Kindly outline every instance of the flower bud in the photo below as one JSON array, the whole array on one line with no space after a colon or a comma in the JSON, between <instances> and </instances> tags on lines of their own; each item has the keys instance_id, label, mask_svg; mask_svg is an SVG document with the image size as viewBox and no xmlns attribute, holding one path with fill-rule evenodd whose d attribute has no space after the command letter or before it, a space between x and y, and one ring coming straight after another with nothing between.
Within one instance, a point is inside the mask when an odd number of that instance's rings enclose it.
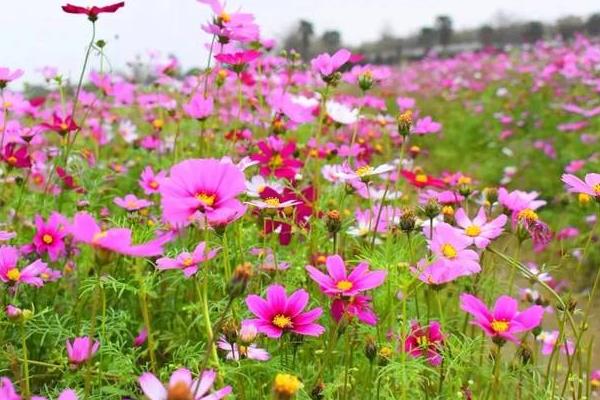
<instances>
[{"instance_id":1,"label":"flower bud","mask_svg":"<svg viewBox=\"0 0 600 400\"><path fill-rule=\"evenodd\" d=\"M223 325L221 331L226 340L230 343L234 343L237 341L238 337L238 330L239 326L237 322L236 321L232 319L228 319Z\"/></svg>"},{"instance_id":2,"label":"flower bud","mask_svg":"<svg viewBox=\"0 0 600 400\"><path fill-rule=\"evenodd\" d=\"M329 233L334 234L338 233L340 231L342 224L341 216L339 211L335 210L331 210L327 212L326 217L326 225L329 232Z\"/></svg>"},{"instance_id":3,"label":"flower bud","mask_svg":"<svg viewBox=\"0 0 600 400\"><path fill-rule=\"evenodd\" d=\"M402 232L408 234L415 230L416 224L416 217L414 211L411 209L407 208L402 211L400 218L399 226Z\"/></svg>"},{"instance_id":4,"label":"flower bud","mask_svg":"<svg viewBox=\"0 0 600 400\"><path fill-rule=\"evenodd\" d=\"M366 70L366 71L360 74L358 78L358 83L361 90L365 92L372 88L372 87L374 83L372 72L368 70Z\"/></svg>"},{"instance_id":5,"label":"flower bud","mask_svg":"<svg viewBox=\"0 0 600 400\"><path fill-rule=\"evenodd\" d=\"M244 325L243 323L239 333L239 340L244 344L248 345L252 343L256 339L258 332L256 326L252 323L245 323Z\"/></svg>"},{"instance_id":6,"label":"flower bud","mask_svg":"<svg viewBox=\"0 0 600 400\"><path fill-rule=\"evenodd\" d=\"M430 219L433 219L439 215L442 209L440 204L436 199L431 198L427 202L423 208L423 212L426 217Z\"/></svg>"},{"instance_id":7,"label":"flower bud","mask_svg":"<svg viewBox=\"0 0 600 400\"><path fill-rule=\"evenodd\" d=\"M316 400L320 400L324 399L324 393L325 387L324 382L320 381L316 383L311 392L311 399Z\"/></svg>"},{"instance_id":8,"label":"flower bud","mask_svg":"<svg viewBox=\"0 0 600 400\"><path fill-rule=\"evenodd\" d=\"M372 363L377 355L377 346L373 337L371 336L367 336L365 346L365 355L369 361L370 362Z\"/></svg>"},{"instance_id":9,"label":"flower bud","mask_svg":"<svg viewBox=\"0 0 600 400\"><path fill-rule=\"evenodd\" d=\"M413 122L412 117L412 112L411 110L407 110L398 116L397 119L398 132L404 137L408 136L410 132L412 125Z\"/></svg>"},{"instance_id":10,"label":"flower bud","mask_svg":"<svg viewBox=\"0 0 600 400\"><path fill-rule=\"evenodd\" d=\"M279 373L275 378L273 386L273 390L276 400L287 400L292 399L302 386L302 384L296 376L288 374Z\"/></svg>"},{"instance_id":11,"label":"flower bud","mask_svg":"<svg viewBox=\"0 0 600 400\"><path fill-rule=\"evenodd\" d=\"M486 201L487 202L491 205L498 201L498 189L494 187L489 187L484 189L483 190L483 194Z\"/></svg>"},{"instance_id":12,"label":"flower bud","mask_svg":"<svg viewBox=\"0 0 600 400\"><path fill-rule=\"evenodd\" d=\"M237 266L234 271L231 279L229 283L228 287L229 297L234 298L240 296L245 290L247 286L248 282L252 275L252 265L247 262Z\"/></svg>"}]
</instances>

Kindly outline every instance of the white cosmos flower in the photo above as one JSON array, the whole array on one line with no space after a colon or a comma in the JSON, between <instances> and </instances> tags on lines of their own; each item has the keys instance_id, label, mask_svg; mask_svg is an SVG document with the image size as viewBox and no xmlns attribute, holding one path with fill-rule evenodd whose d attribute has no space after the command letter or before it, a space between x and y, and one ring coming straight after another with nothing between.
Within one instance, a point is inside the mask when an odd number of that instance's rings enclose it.
<instances>
[{"instance_id":1,"label":"white cosmos flower","mask_svg":"<svg viewBox=\"0 0 600 400\"><path fill-rule=\"evenodd\" d=\"M343 104L337 102L331 101L326 102L326 110L328 115L335 121L341 124L350 124L354 123L358 120L359 114L359 109L353 109Z\"/></svg>"},{"instance_id":2,"label":"white cosmos flower","mask_svg":"<svg viewBox=\"0 0 600 400\"><path fill-rule=\"evenodd\" d=\"M246 181L247 195L251 197L260 197L260 193L267 187L269 187L279 193L281 193L283 189L283 185L276 181L268 182L262 175L257 175L252 177L249 181Z\"/></svg>"}]
</instances>

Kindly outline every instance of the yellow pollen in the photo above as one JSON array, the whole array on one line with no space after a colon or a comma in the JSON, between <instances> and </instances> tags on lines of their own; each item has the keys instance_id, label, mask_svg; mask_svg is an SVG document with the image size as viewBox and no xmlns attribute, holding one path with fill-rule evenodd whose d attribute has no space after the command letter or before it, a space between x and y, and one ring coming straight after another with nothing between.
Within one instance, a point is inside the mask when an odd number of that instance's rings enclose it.
<instances>
[{"instance_id":1,"label":"yellow pollen","mask_svg":"<svg viewBox=\"0 0 600 400\"><path fill-rule=\"evenodd\" d=\"M539 218L536 212L529 208L525 208L518 213L518 218L519 220L523 220L523 219L528 221L531 222L537 221Z\"/></svg>"},{"instance_id":2,"label":"yellow pollen","mask_svg":"<svg viewBox=\"0 0 600 400\"><path fill-rule=\"evenodd\" d=\"M63 131L67 131L68 129L68 125L64 122L60 124L60 129Z\"/></svg>"},{"instance_id":3,"label":"yellow pollen","mask_svg":"<svg viewBox=\"0 0 600 400\"><path fill-rule=\"evenodd\" d=\"M214 205L216 197L213 193L213 195L209 195L204 193L200 193L196 195L196 199L203 203L205 204L203 205L209 206L209 207Z\"/></svg>"},{"instance_id":4,"label":"yellow pollen","mask_svg":"<svg viewBox=\"0 0 600 400\"><path fill-rule=\"evenodd\" d=\"M4 105L4 108L10 108L12 106L12 102L8 101L5 101L3 105Z\"/></svg>"},{"instance_id":5,"label":"yellow pollen","mask_svg":"<svg viewBox=\"0 0 600 400\"><path fill-rule=\"evenodd\" d=\"M362 177L368 175L373 172L373 167L369 166L370 165L366 165L361 167L356 170L356 175L359 175L357 176Z\"/></svg>"},{"instance_id":6,"label":"yellow pollen","mask_svg":"<svg viewBox=\"0 0 600 400\"><path fill-rule=\"evenodd\" d=\"M153 127L157 129L162 129L164 125L164 120L163 120L159 118L152 121L152 123Z\"/></svg>"},{"instance_id":7,"label":"yellow pollen","mask_svg":"<svg viewBox=\"0 0 600 400\"><path fill-rule=\"evenodd\" d=\"M586 205L590 203L591 201L591 196L585 193L579 193L578 196L578 200L581 205Z\"/></svg>"},{"instance_id":8,"label":"yellow pollen","mask_svg":"<svg viewBox=\"0 0 600 400\"><path fill-rule=\"evenodd\" d=\"M157 189L159 186L158 182L154 181L152 181L149 183L149 187L153 189Z\"/></svg>"},{"instance_id":9,"label":"yellow pollen","mask_svg":"<svg viewBox=\"0 0 600 400\"><path fill-rule=\"evenodd\" d=\"M49 273L45 272L43 273L41 273L40 276L44 281L48 280L50 277Z\"/></svg>"},{"instance_id":10,"label":"yellow pollen","mask_svg":"<svg viewBox=\"0 0 600 400\"><path fill-rule=\"evenodd\" d=\"M453 216L454 214L454 208L451 206L446 206L442 207L442 213L447 216Z\"/></svg>"},{"instance_id":11,"label":"yellow pollen","mask_svg":"<svg viewBox=\"0 0 600 400\"><path fill-rule=\"evenodd\" d=\"M449 259L453 259L457 257L457 250L450 244L447 243L443 245L441 249L444 256L445 257Z\"/></svg>"},{"instance_id":12,"label":"yellow pollen","mask_svg":"<svg viewBox=\"0 0 600 400\"><path fill-rule=\"evenodd\" d=\"M399 122L406 123L412 123L412 111L410 110L408 110L403 113L399 115L398 120Z\"/></svg>"},{"instance_id":13,"label":"yellow pollen","mask_svg":"<svg viewBox=\"0 0 600 400\"><path fill-rule=\"evenodd\" d=\"M277 374L274 382L273 389L275 393L285 396L284 398L290 398L295 395L302 386L302 384L299 379L295 376L288 374Z\"/></svg>"},{"instance_id":14,"label":"yellow pollen","mask_svg":"<svg viewBox=\"0 0 600 400\"><path fill-rule=\"evenodd\" d=\"M97 243L100 240L106 237L108 232L102 231L97 233L93 236L92 241L93 243Z\"/></svg>"},{"instance_id":15,"label":"yellow pollen","mask_svg":"<svg viewBox=\"0 0 600 400\"><path fill-rule=\"evenodd\" d=\"M497 333L503 333L507 331L510 325L508 321L500 320L496 320L494 319L491 324L492 329Z\"/></svg>"},{"instance_id":16,"label":"yellow pollen","mask_svg":"<svg viewBox=\"0 0 600 400\"><path fill-rule=\"evenodd\" d=\"M272 322L274 325L282 329L286 328L290 328L293 325L290 318L286 316L281 314L277 314L273 319Z\"/></svg>"},{"instance_id":17,"label":"yellow pollen","mask_svg":"<svg viewBox=\"0 0 600 400\"><path fill-rule=\"evenodd\" d=\"M429 347L430 343L430 342L427 336L419 336L416 338L417 344L421 347Z\"/></svg>"},{"instance_id":18,"label":"yellow pollen","mask_svg":"<svg viewBox=\"0 0 600 400\"><path fill-rule=\"evenodd\" d=\"M393 349L387 346L383 346L379 351L379 356L385 358L390 358L393 354Z\"/></svg>"},{"instance_id":19,"label":"yellow pollen","mask_svg":"<svg viewBox=\"0 0 600 400\"><path fill-rule=\"evenodd\" d=\"M342 280L338 282L337 282L336 286L338 290L346 291L352 289L353 285L353 283L347 280Z\"/></svg>"},{"instance_id":20,"label":"yellow pollen","mask_svg":"<svg viewBox=\"0 0 600 400\"><path fill-rule=\"evenodd\" d=\"M193 400L194 396L190 388L190 386L183 381L178 381L173 384L169 386L166 400Z\"/></svg>"},{"instance_id":21,"label":"yellow pollen","mask_svg":"<svg viewBox=\"0 0 600 400\"><path fill-rule=\"evenodd\" d=\"M461 176L458 180L458 184L471 184L472 180L470 177L465 176Z\"/></svg>"},{"instance_id":22,"label":"yellow pollen","mask_svg":"<svg viewBox=\"0 0 600 400\"><path fill-rule=\"evenodd\" d=\"M594 185L592 189L596 196L600 196L600 183L595 185Z\"/></svg>"},{"instance_id":23,"label":"yellow pollen","mask_svg":"<svg viewBox=\"0 0 600 400\"><path fill-rule=\"evenodd\" d=\"M272 197L270 198L268 198L263 202L270 206L275 207L279 206L280 205L280 201L278 198Z\"/></svg>"},{"instance_id":24,"label":"yellow pollen","mask_svg":"<svg viewBox=\"0 0 600 400\"><path fill-rule=\"evenodd\" d=\"M417 174L415 177L415 181L419 182L420 183L425 183L429 180L428 179L427 175L423 174Z\"/></svg>"},{"instance_id":25,"label":"yellow pollen","mask_svg":"<svg viewBox=\"0 0 600 400\"><path fill-rule=\"evenodd\" d=\"M48 234L44 234L42 237L42 241L46 244L52 244L54 240L52 235Z\"/></svg>"},{"instance_id":26,"label":"yellow pollen","mask_svg":"<svg viewBox=\"0 0 600 400\"><path fill-rule=\"evenodd\" d=\"M20 271L16 268L12 268L6 274L8 279L14 281L18 281L21 275Z\"/></svg>"},{"instance_id":27,"label":"yellow pollen","mask_svg":"<svg viewBox=\"0 0 600 400\"><path fill-rule=\"evenodd\" d=\"M231 16L225 11L223 11L219 16L219 18L221 21L226 23L231 21Z\"/></svg>"},{"instance_id":28,"label":"yellow pollen","mask_svg":"<svg viewBox=\"0 0 600 400\"><path fill-rule=\"evenodd\" d=\"M129 200L126 204L126 208L135 208L139 205L138 204L137 202L133 200Z\"/></svg>"},{"instance_id":29,"label":"yellow pollen","mask_svg":"<svg viewBox=\"0 0 600 400\"><path fill-rule=\"evenodd\" d=\"M14 156L11 156L7 158L7 162L11 165L15 165L17 163L18 159Z\"/></svg>"},{"instance_id":30,"label":"yellow pollen","mask_svg":"<svg viewBox=\"0 0 600 400\"><path fill-rule=\"evenodd\" d=\"M475 225L470 225L465 229L465 233L469 236L472 237L474 237L478 236L481 232L481 228L479 226Z\"/></svg>"},{"instance_id":31,"label":"yellow pollen","mask_svg":"<svg viewBox=\"0 0 600 400\"><path fill-rule=\"evenodd\" d=\"M218 72L218 76L222 79L226 78L227 76L227 71L223 69L220 69Z\"/></svg>"},{"instance_id":32,"label":"yellow pollen","mask_svg":"<svg viewBox=\"0 0 600 400\"><path fill-rule=\"evenodd\" d=\"M192 257L188 257L184 259L182 263L185 267L188 267L194 264L194 261Z\"/></svg>"},{"instance_id":33,"label":"yellow pollen","mask_svg":"<svg viewBox=\"0 0 600 400\"><path fill-rule=\"evenodd\" d=\"M277 153L272 156L269 162L269 167L274 168L278 168L282 166L283 164L283 159L281 155Z\"/></svg>"}]
</instances>

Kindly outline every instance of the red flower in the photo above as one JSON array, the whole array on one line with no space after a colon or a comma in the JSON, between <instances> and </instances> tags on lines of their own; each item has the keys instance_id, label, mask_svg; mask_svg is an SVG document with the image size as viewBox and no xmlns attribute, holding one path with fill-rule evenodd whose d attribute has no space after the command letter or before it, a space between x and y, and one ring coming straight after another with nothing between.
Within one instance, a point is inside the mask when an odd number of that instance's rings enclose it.
<instances>
[{"instance_id":1,"label":"red flower","mask_svg":"<svg viewBox=\"0 0 600 400\"><path fill-rule=\"evenodd\" d=\"M423 173L417 173L406 170L401 171L402 176L406 178L413 186L420 188L424 187L429 186L440 188L444 188L446 186L445 182L439 179L432 176L427 175Z\"/></svg>"},{"instance_id":2,"label":"red flower","mask_svg":"<svg viewBox=\"0 0 600 400\"><path fill-rule=\"evenodd\" d=\"M68 116L64 119L56 114L53 114L53 119L51 123L42 123L42 126L57 133L62 136L63 136L73 131L75 131L80 128L74 121L71 116Z\"/></svg>"},{"instance_id":3,"label":"red flower","mask_svg":"<svg viewBox=\"0 0 600 400\"><path fill-rule=\"evenodd\" d=\"M27 168L31 167L31 160L27 150L27 146L21 146L17 147L15 143L10 143L5 146L3 151L2 158L10 167L19 168Z\"/></svg>"},{"instance_id":4,"label":"red flower","mask_svg":"<svg viewBox=\"0 0 600 400\"><path fill-rule=\"evenodd\" d=\"M297 172L302 166L302 162L294 158L294 154L296 150L296 144L293 142L286 142L281 139L274 136L269 136L265 141L261 141L257 143L260 153L251 155L251 159L260 163L260 174L263 176L273 175L278 178L284 178L289 180L293 180Z\"/></svg>"},{"instance_id":5,"label":"red flower","mask_svg":"<svg viewBox=\"0 0 600 400\"><path fill-rule=\"evenodd\" d=\"M58 176L62 181L65 189L72 190L73 190L78 193L85 193L85 189L78 185L75 181L74 177L70 175L61 167L57 167L56 170Z\"/></svg>"},{"instance_id":6,"label":"red flower","mask_svg":"<svg viewBox=\"0 0 600 400\"><path fill-rule=\"evenodd\" d=\"M292 234L292 223L297 227L301 229L310 230L309 220L313 213L312 204L316 198L314 189L311 185L299 194L289 188L285 188L281 194L269 187L264 188L260 193L260 197L266 202L271 202L279 204L290 201L299 203L282 209L278 211L278 217L274 219L266 219L263 226L265 235L275 231L279 233L279 240L281 245L287 245L290 243ZM287 220L291 223L282 222Z\"/></svg>"},{"instance_id":7,"label":"red flower","mask_svg":"<svg viewBox=\"0 0 600 400\"><path fill-rule=\"evenodd\" d=\"M89 20L93 22L97 20L99 13L113 13L125 5L125 1L117 3L102 7L93 6L91 7L85 7L68 4L62 6L63 11L67 13L76 14L83 14L87 15Z\"/></svg>"}]
</instances>

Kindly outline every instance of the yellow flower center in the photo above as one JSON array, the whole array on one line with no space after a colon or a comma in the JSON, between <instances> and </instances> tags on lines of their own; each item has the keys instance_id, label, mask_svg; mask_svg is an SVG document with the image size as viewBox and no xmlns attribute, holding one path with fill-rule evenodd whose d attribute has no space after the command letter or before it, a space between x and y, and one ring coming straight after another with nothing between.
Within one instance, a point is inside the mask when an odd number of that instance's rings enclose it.
<instances>
[{"instance_id":1,"label":"yellow flower center","mask_svg":"<svg viewBox=\"0 0 600 400\"><path fill-rule=\"evenodd\" d=\"M281 155L277 153L270 158L269 165L272 168L278 168L282 166L283 164L283 159Z\"/></svg>"},{"instance_id":2,"label":"yellow flower center","mask_svg":"<svg viewBox=\"0 0 600 400\"><path fill-rule=\"evenodd\" d=\"M200 193L195 196L195 197L206 206L213 206L215 201L216 197L213 193L213 195L209 195L204 193Z\"/></svg>"},{"instance_id":3,"label":"yellow flower center","mask_svg":"<svg viewBox=\"0 0 600 400\"><path fill-rule=\"evenodd\" d=\"M353 283L347 280L342 280L338 282L337 281L336 288L340 290L345 291L349 290L353 287Z\"/></svg>"},{"instance_id":4,"label":"yellow flower center","mask_svg":"<svg viewBox=\"0 0 600 400\"><path fill-rule=\"evenodd\" d=\"M419 182L420 183L425 183L429 180L428 179L427 175L423 174L417 174L415 177L415 181Z\"/></svg>"},{"instance_id":5,"label":"yellow flower center","mask_svg":"<svg viewBox=\"0 0 600 400\"><path fill-rule=\"evenodd\" d=\"M453 259L457 257L457 250L450 244L447 243L443 245L441 249L444 256L445 257L449 259Z\"/></svg>"},{"instance_id":6,"label":"yellow flower center","mask_svg":"<svg viewBox=\"0 0 600 400\"><path fill-rule=\"evenodd\" d=\"M21 275L20 271L16 268L11 268L7 273L7 278L10 280L14 281L18 281Z\"/></svg>"},{"instance_id":7,"label":"yellow flower center","mask_svg":"<svg viewBox=\"0 0 600 400\"><path fill-rule=\"evenodd\" d=\"M97 233L93 236L92 241L93 243L97 243L100 240L106 237L108 232L102 231Z\"/></svg>"},{"instance_id":8,"label":"yellow flower center","mask_svg":"<svg viewBox=\"0 0 600 400\"><path fill-rule=\"evenodd\" d=\"M163 120L159 118L152 121L152 124L155 129L162 129L164 125L164 120Z\"/></svg>"},{"instance_id":9,"label":"yellow flower center","mask_svg":"<svg viewBox=\"0 0 600 400\"><path fill-rule=\"evenodd\" d=\"M284 398L290 398L295 395L302 386L302 384L299 379L295 376L288 374L280 374L282 373L276 375L273 388L275 393L286 396Z\"/></svg>"},{"instance_id":10,"label":"yellow flower center","mask_svg":"<svg viewBox=\"0 0 600 400\"><path fill-rule=\"evenodd\" d=\"M474 237L478 236L481 232L481 228L479 226L475 225L470 225L465 229L465 233L469 236L472 237Z\"/></svg>"},{"instance_id":11,"label":"yellow flower center","mask_svg":"<svg viewBox=\"0 0 600 400\"><path fill-rule=\"evenodd\" d=\"M492 329L496 332L498 333L502 333L506 332L509 328L509 324L510 325L508 321L500 320L496 320L494 319L491 324Z\"/></svg>"},{"instance_id":12,"label":"yellow flower center","mask_svg":"<svg viewBox=\"0 0 600 400\"><path fill-rule=\"evenodd\" d=\"M383 357L384 358L389 358L392 356L393 352L392 348L391 348L387 346L383 346L379 351L379 356Z\"/></svg>"},{"instance_id":13,"label":"yellow flower center","mask_svg":"<svg viewBox=\"0 0 600 400\"><path fill-rule=\"evenodd\" d=\"M591 201L591 196L585 193L579 193L578 196L578 200L581 205L586 205L590 203Z\"/></svg>"},{"instance_id":14,"label":"yellow flower center","mask_svg":"<svg viewBox=\"0 0 600 400\"><path fill-rule=\"evenodd\" d=\"M427 336L418 336L416 339L417 343L420 347L425 347L423 348L429 347L430 343L430 342Z\"/></svg>"},{"instance_id":15,"label":"yellow flower center","mask_svg":"<svg viewBox=\"0 0 600 400\"><path fill-rule=\"evenodd\" d=\"M67 131L68 129L68 125L64 122L63 121L60 125L60 129L63 131Z\"/></svg>"},{"instance_id":16,"label":"yellow flower center","mask_svg":"<svg viewBox=\"0 0 600 400\"><path fill-rule=\"evenodd\" d=\"M224 11L219 15L219 19L223 22L226 23L231 21L231 17L230 14L225 11Z\"/></svg>"},{"instance_id":17,"label":"yellow flower center","mask_svg":"<svg viewBox=\"0 0 600 400\"><path fill-rule=\"evenodd\" d=\"M137 201L131 200L130 200L126 202L126 208L132 209L130 208L136 208L138 205Z\"/></svg>"},{"instance_id":18,"label":"yellow flower center","mask_svg":"<svg viewBox=\"0 0 600 400\"><path fill-rule=\"evenodd\" d=\"M46 244L48 245L53 243L54 240L52 235L48 234L44 234L42 237L42 241Z\"/></svg>"},{"instance_id":19,"label":"yellow flower center","mask_svg":"<svg viewBox=\"0 0 600 400\"><path fill-rule=\"evenodd\" d=\"M362 177L368 175L373 172L373 167L369 166L370 165L366 165L361 167L356 170L356 175L359 175L357 176Z\"/></svg>"},{"instance_id":20,"label":"yellow flower center","mask_svg":"<svg viewBox=\"0 0 600 400\"><path fill-rule=\"evenodd\" d=\"M442 208L442 212L445 216L449 216L449 217L453 216L455 212L454 213L454 208L451 206L443 206Z\"/></svg>"},{"instance_id":21,"label":"yellow flower center","mask_svg":"<svg viewBox=\"0 0 600 400\"><path fill-rule=\"evenodd\" d=\"M158 182L154 181L152 181L149 183L149 187L153 189L157 189L159 186Z\"/></svg>"},{"instance_id":22,"label":"yellow flower center","mask_svg":"<svg viewBox=\"0 0 600 400\"><path fill-rule=\"evenodd\" d=\"M277 314L273 319L272 322L274 325L282 329L291 327L293 325L290 318L286 316L281 314Z\"/></svg>"},{"instance_id":23,"label":"yellow flower center","mask_svg":"<svg viewBox=\"0 0 600 400\"><path fill-rule=\"evenodd\" d=\"M192 257L187 257L183 260L182 264L186 267L188 267L194 264L194 261Z\"/></svg>"},{"instance_id":24,"label":"yellow flower center","mask_svg":"<svg viewBox=\"0 0 600 400\"><path fill-rule=\"evenodd\" d=\"M594 185L592 189L593 189L593 190L596 195L596 196L600 196L600 183L595 185Z\"/></svg>"},{"instance_id":25,"label":"yellow flower center","mask_svg":"<svg viewBox=\"0 0 600 400\"><path fill-rule=\"evenodd\" d=\"M271 198L267 198L264 202L268 205L274 207L276 207L280 205L280 201L278 198L272 197Z\"/></svg>"},{"instance_id":26,"label":"yellow flower center","mask_svg":"<svg viewBox=\"0 0 600 400\"><path fill-rule=\"evenodd\" d=\"M471 184L472 180L473 179L467 176L461 176L458 180L458 184L467 184L465 185Z\"/></svg>"},{"instance_id":27,"label":"yellow flower center","mask_svg":"<svg viewBox=\"0 0 600 400\"><path fill-rule=\"evenodd\" d=\"M537 221L539 218L536 212L529 208L525 208L518 213L518 219L521 220L528 220L526 221L532 222Z\"/></svg>"},{"instance_id":28,"label":"yellow flower center","mask_svg":"<svg viewBox=\"0 0 600 400\"><path fill-rule=\"evenodd\" d=\"M7 162L11 165L15 165L17 163L18 159L14 156L10 156L7 158Z\"/></svg>"},{"instance_id":29,"label":"yellow flower center","mask_svg":"<svg viewBox=\"0 0 600 400\"><path fill-rule=\"evenodd\" d=\"M191 390L189 385L182 381L177 381L177 382L169 386L167 394L167 400L193 400L194 396Z\"/></svg>"},{"instance_id":30,"label":"yellow flower center","mask_svg":"<svg viewBox=\"0 0 600 400\"><path fill-rule=\"evenodd\" d=\"M4 108L10 108L12 106L12 102L8 101L5 101L3 105L4 105Z\"/></svg>"}]
</instances>

